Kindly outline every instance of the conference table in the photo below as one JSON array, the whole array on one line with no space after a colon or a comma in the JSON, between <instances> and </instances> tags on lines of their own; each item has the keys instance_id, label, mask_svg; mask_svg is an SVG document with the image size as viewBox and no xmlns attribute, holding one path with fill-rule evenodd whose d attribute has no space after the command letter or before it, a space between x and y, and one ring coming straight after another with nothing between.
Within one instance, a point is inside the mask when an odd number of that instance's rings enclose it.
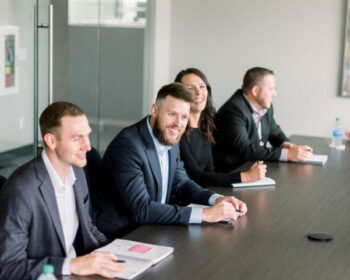
<instances>
[{"instance_id":1,"label":"conference table","mask_svg":"<svg viewBox=\"0 0 350 280\"><path fill-rule=\"evenodd\" d=\"M275 187L267 187L236 189L225 187L212 187L211 189L223 195L233 195L245 202L248 207L248 213L233 225L222 223L183 226L169 225L142 225L124 237L126 239L174 247L174 253L134 279L165 279L169 280L190 279L299 279L350 279L350 143L346 143L346 149L342 151L329 148L330 139L295 135L290 138L295 144L309 144L313 149L315 154L328 154L328 161L323 165L275 162L267 162L268 169L267 175L276 181ZM318 242L309 240L306 235L313 232L323 232L334 236L331 242ZM80 277L72 276L66 279L102 279L102 277Z\"/></svg>"}]
</instances>

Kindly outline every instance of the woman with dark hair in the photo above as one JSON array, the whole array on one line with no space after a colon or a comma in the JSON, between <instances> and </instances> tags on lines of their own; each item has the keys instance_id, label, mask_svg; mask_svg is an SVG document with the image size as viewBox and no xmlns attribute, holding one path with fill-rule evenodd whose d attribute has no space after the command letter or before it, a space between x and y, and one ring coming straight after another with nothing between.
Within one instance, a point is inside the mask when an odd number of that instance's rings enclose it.
<instances>
[{"instance_id":1,"label":"woman with dark hair","mask_svg":"<svg viewBox=\"0 0 350 280\"><path fill-rule=\"evenodd\" d=\"M247 172L227 173L217 173L213 164L212 149L212 145L215 141L213 136L213 132L215 128L214 122L215 110L212 101L211 87L206 77L199 69L193 68L189 68L179 72L174 81L179 82L187 86L192 92L194 97L194 101L191 105L189 120L186 131L180 142L181 157L184 163L189 176L195 181L202 186L222 186L229 185L236 182L252 182L265 178L266 166L260 162L255 162Z\"/></svg>"}]
</instances>

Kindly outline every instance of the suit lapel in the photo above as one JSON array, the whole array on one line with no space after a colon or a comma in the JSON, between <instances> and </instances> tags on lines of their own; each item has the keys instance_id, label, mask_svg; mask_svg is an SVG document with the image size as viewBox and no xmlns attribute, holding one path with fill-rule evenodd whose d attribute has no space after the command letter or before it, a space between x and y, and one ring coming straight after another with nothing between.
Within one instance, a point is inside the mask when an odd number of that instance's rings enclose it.
<instances>
[{"instance_id":1,"label":"suit lapel","mask_svg":"<svg viewBox=\"0 0 350 280\"><path fill-rule=\"evenodd\" d=\"M161 201L162 193L162 182L161 178L162 178L159 160L158 157L158 156L154 147L147 147L146 152L150 166L151 169L156 182L156 199L157 201Z\"/></svg>"},{"instance_id":2,"label":"suit lapel","mask_svg":"<svg viewBox=\"0 0 350 280\"><path fill-rule=\"evenodd\" d=\"M169 200L169 198L171 194L172 186L175 174L176 168L176 163L177 155L175 147L173 147L169 150L168 155L169 153L169 173L168 184L166 202L170 201Z\"/></svg>"},{"instance_id":3,"label":"suit lapel","mask_svg":"<svg viewBox=\"0 0 350 280\"><path fill-rule=\"evenodd\" d=\"M55 193L48 173L40 154L35 162L35 168L37 172L39 179L42 183L39 188L48 210L48 212L50 215L60 242L63 249L66 253L65 241L63 231L59 214L58 209Z\"/></svg>"},{"instance_id":4,"label":"suit lapel","mask_svg":"<svg viewBox=\"0 0 350 280\"><path fill-rule=\"evenodd\" d=\"M73 186L73 190L74 190L76 204L79 222L81 228L86 228L86 221L84 218L84 204L83 206L84 200L83 194L81 191L83 188L82 184L81 186L81 182L77 177L76 180Z\"/></svg>"},{"instance_id":5,"label":"suit lapel","mask_svg":"<svg viewBox=\"0 0 350 280\"><path fill-rule=\"evenodd\" d=\"M148 130L147 124L148 118L146 116L140 124L140 134L142 137L146 145L146 149L145 152L149 162L150 168L151 170L156 183L155 189L156 195L156 201L161 201L162 193L162 182L161 178L162 178L159 160L153 140Z\"/></svg>"},{"instance_id":6,"label":"suit lapel","mask_svg":"<svg viewBox=\"0 0 350 280\"><path fill-rule=\"evenodd\" d=\"M75 244L74 244L77 254L84 252L84 248L88 248L90 246L88 245L87 244L88 240L95 242L94 246L97 247L98 245L94 238L90 238L91 233L87 221L86 217L87 213L86 213L84 205L85 199L88 199L88 196L84 197L84 193L83 190L87 188L83 186L84 182L80 179L78 178L78 174L75 170L75 168L73 168L74 172L76 176L76 180L73 186L74 191L77 210L78 217L79 221L79 226L75 240ZM80 230L80 234L79 236L79 232ZM86 195L88 195L87 192ZM83 247L78 247L81 246Z\"/></svg>"},{"instance_id":7,"label":"suit lapel","mask_svg":"<svg viewBox=\"0 0 350 280\"><path fill-rule=\"evenodd\" d=\"M75 168L73 168L76 178L73 188L75 197L75 203L76 201L78 215L79 223L82 232L83 238L86 234L90 233L86 218L87 213L86 213L84 205L85 199L88 199L88 197L84 197L84 193L81 191L84 190L84 186L82 180L78 178L77 172L75 172Z\"/></svg>"},{"instance_id":8,"label":"suit lapel","mask_svg":"<svg viewBox=\"0 0 350 280\"><path fill-rule=\"evenodd\" d=\"M253 133L252 137L254 142L258 143L258 147L260 147L260 141L258 132L258 128L256 126L253 116L253 110L247 99L244 97L244 93L241 91L239 92L242 104L246 108L246 112L247 116L249 119L249 131L250 129ZM261 126L262 132L262 139L264 139L264 128L263 130L264 123L263 125L264 118L262 118Z\"/></svg>"},{"instance_id":9,"label":"suit lapel","mask_svg":"<svg viewBox=\"0 0 350 280\"><path fill-rule=\"evenodd\" d=\"M270 130L271 126L270 128L268 117L269 111L267 111L265 115L262 117L261 122L262 136L262 140L263 138L264 143L268 141L269 140Z\"/></svg>"}]
</instances>

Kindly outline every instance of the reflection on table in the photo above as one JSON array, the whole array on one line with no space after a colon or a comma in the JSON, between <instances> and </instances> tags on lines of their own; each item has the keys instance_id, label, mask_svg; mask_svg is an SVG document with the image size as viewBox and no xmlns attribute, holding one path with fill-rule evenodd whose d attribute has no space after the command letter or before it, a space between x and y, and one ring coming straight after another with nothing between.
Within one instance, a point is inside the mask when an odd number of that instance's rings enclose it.
<instances>
[{"instance_id":1,"label":"reflection on table","mask_svg":"<svg viewBox=\"0 0 350 280\"><path fill-rule=\"evenodd\" d=\"M269 187L237 190L223 187L211 188L217 192L226 195L234 195L248 204L248 215L239 219L234 226L220 223L184 226L164 225L143 225L124 237L127 239L175 247L174 254L134 279L270 279L350 279L350 266L348 260L350 253L350 144L348 143L345 151L331 150L328 146L330 139L313 137L293 136L292 141L298 144L307 144L313 147L315 153L328 155L328 162L323 166L305 164L268 162L267 175L276 181L276 187ZM313 242L306 239L306 234L311 232L325 232L333 235L334 240L330 242ZM73 277L69 279L103 279L99 277Z\"/></svg>"}]
</instances>

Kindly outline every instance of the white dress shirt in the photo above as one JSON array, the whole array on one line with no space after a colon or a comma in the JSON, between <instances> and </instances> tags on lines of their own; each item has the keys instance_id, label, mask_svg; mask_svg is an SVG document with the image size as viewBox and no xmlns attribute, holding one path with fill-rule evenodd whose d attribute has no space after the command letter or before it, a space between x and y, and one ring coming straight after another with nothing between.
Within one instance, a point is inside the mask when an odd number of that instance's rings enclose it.
<instances>
[{"instance_id":1,"label":"white dress shirt","mask_svg":"<svg viewBox=\"0 0 350 280\"><path fill-rule=\"evenodd\" d=\"M69 266L70 259L76 257L76 252L73 245L77 232L79 225L79 220L76 205L75 196L74 192L73 185L76 179L74 172L72 167L70 167L63 182L55 170L50 161L44 149L42 155L43 160L50 177L54 190L55 194L61 223L65 242L66 252L67 257L63 263L62 274L65 275L70 275Z\"/></svg>"}]
</instances>

